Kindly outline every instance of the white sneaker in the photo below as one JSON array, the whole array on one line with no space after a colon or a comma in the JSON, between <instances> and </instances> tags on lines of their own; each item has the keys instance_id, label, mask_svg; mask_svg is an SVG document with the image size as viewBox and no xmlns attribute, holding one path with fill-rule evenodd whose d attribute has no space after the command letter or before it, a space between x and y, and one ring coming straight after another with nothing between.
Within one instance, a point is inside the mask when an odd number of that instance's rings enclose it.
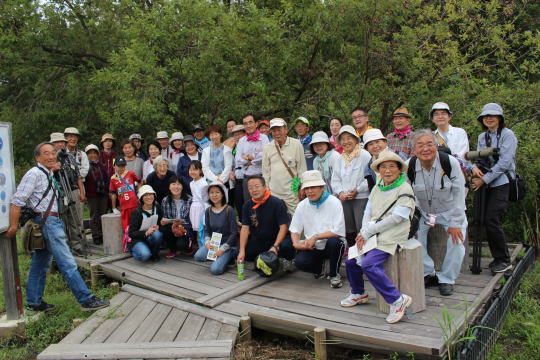
<instances>
[{"instance_id":1,"label":"white sneaker","mask_svg":"<svg viewBox=\"0 0 540 360\"><path fill-rule=\"evenodd\" d=\"M412 298L406 294L402 294L400 298L390 305L390 311L386 319L387 323L396 323L400 321L403 317L407 308L412 304Z\"/></svg>"},{"instance_id":2,"label":"white sneaker","mask_svg":"<svg viewBox=\"0 0 540 360\"><path fill-rule=\"evenodd\" d=\"M342 287L342 283L340 274L338 274L334 277L331 277L330 280L330 284L332 288L340 288Z\"/></svg>"},{"instance_id":3,"label":"white sneaker","mask_svg":"<svg viewBox=\"0 0 540 360\"><path fill-rule=\"evenodd\" d=\"M359 304L367 303L369 301L368 294L364 293L365 294L355 294L349 293L349 294L345 299L341 300L340 304L341 304L342 307L351 307L356 305Z\"/></svg>"}]
</instances>

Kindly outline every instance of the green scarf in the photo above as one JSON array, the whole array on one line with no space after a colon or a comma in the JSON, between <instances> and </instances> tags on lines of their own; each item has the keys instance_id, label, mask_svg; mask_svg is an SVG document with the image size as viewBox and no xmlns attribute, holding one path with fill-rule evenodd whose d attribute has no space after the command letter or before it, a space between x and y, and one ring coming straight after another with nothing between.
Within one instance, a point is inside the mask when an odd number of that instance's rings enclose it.
<instances>
[{"instance_id":1,"label":"green scarf","mask_svg":"<svg viewBox=\"0 0 540 360\"><path fill-rule=\"evenodd\" d=\"M379 189L382 191L387 191L398 187L404 183L405 181L405 173L401 173L401 175L395 181L388 185L383 185L383 179L380 180L378 184Z\"/></svg>"}]
</instances>

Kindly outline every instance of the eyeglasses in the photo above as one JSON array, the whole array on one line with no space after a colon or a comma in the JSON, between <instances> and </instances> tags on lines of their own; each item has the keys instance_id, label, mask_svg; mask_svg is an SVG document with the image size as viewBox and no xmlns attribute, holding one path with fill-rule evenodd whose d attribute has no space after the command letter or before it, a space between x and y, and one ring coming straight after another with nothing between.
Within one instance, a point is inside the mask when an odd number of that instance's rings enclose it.
<instances>
[{"instance_id":1,"label":"eyeglasses","mask_svg":"<svg viewBox=\"0 0 540 360\"><path fill-rule=\"evenodd\" d=\"M368 116L365 114L363 115L359 115L352 117L352 120L360 119Z\"/></svg>"},{"instance_id":2,"label":"eyeglasses","mask_svg":"<svg viewBox=\"0 0 540 360\"><path fill-rule=\"evenodd\" d=\"M431 148L436 147L436 144L433 142L430 142L426 143L417 143L413 146L416 148L420 149L427 148Z\"/></svg>"},{"instance_id":3,"label":"eyeglasses","mask_svg":"<svg viewBox=\"0 0 540 360\"><path fill-rule=\"evenodd\" d=\"M383 171L387 170L391 170L398 169L398 166L396 165L382 165L378 167L380 171L381 170Z\"/></svg>"},{"instance_id":4,"label":"eyeglasses","mask_svg":"<svg viewBox=\"0 0 540 360\"><path fill-rule=\"evenodd\" d=\"M259 184L255 185L252 185L247 187L249 191L250 190L257 190L263 188L263 186Z\"/></svg>"}]
</instances>

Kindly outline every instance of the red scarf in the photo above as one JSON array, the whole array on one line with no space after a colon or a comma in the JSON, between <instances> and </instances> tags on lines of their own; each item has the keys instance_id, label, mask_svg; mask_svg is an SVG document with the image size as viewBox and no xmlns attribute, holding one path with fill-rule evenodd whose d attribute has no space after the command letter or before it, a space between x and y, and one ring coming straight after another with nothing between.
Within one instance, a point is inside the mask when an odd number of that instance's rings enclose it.
<instances>
[{"instance_id":1,"label":"red scarf","mask_svg":"<svg viewBox=\"0 0 540 360\"><path fill-rule=\"evenodd\" d=\"M266 190L265 194L261 200L257 200L253 198L252 197L252 201L256 204L251 208L254 210L261 206L262 205L267 201L271 194L272 193L268 190Z\"/></svg>"},{"instance_id":2,"label":"red scarf","mask_svg":"<svg viewBox=\"0 0 540 360\"><path fill-rule=\"evenodd\" d=\"M409 125L402 130L394 129L394 133L398 136L399 139L404 139L412 130L411 126Z\"/></svg>"},{"instance_id":3,"label":"red scarf","mask_svg":"<svg viewBox=\"0 0 540 360\"><path fill-rule=\"evenodd\" d=\"M259 140L261 132L257 129L252 135L247 135L246 133L247 141L252 142L257 142Z\"/></svg>"}]
</instances>

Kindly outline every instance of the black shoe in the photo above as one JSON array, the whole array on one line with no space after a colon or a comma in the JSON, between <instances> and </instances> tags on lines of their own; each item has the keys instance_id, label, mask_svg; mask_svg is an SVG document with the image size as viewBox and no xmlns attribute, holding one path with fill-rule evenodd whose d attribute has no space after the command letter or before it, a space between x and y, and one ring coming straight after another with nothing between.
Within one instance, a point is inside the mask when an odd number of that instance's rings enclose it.
<instances>
[{"instance_id":1,"label":"black shoe","mask_svg":"<svg viewBox=\"0 0 540 360\"><path fill-rule=\"evenodd\" d=\"M444 283L440 283L439 286L439 290L441 295L445 296L449 296L453 294L454 291L453 286L452 284Z\"/></svg>"},{"instance_id":2,"label":"black shoe","mask_svg":"<svg viewBox=\"0 0 540 360\"><path fill-rule=\"evenodd\" d=\"M512 269L512 265L508 263L504 262L499 262L501 263L495 263L490 269L493 274L499 273L503 273L507 271Z\"/></svg>"},{"instance_id":3,"label":"black shoe","mask_svg":"<svg viewBox=\"0 0 540 360\"><path fill-rule=\"evenodd\" d=\"M154 262L158 262L160 259L160 255L158 254L154 255L152 255L150 259L150 260Z\"/></svg>"},{"instance_id":4,"label":"black shoe","mask_svg":"<svg viewBox=\"0 0 540 360\"><path fill-rule=\"evenodd\" d=\"M106 307L110 304L108 300L101 299L96 297L97 296L92 296L91 298L86 301L82 304L81 305L81 311L92 311L100 309Z\"/></svg>"},{"instance_id":5,"label":"black shoe","mask_svg":"<svg viewBox=\"0 0 540 360\"><path fill-rule=\"evenodd\" d=\"M54 309L55 306L53 304L49 304L44 301L40 301L42 302L38 305L27 305L27 309L32 311L41 312L47 312L53 309Z\"/></svg>"},{"instance_id":6,"label":"black shoe","mask_svg":"<svg viewBox=\"0 0 540 360\"><path fill-rule=\"evenodd\" d=\"M437 286L440 284L436 275L428 275L424 277L424 284L426 288L431 287Z\"/></svg>"},{"instance_id":7,"label":"black shoe","mask_svg":"<svg viewBox=\"0 0 540 360\"><path fill-rule=\"evenodd\" d=\"M97 239L93 239L93 243L96 245L100 245L103 244L103 239L101 238L95 238Z\"/></svg>"}]
</instances>

